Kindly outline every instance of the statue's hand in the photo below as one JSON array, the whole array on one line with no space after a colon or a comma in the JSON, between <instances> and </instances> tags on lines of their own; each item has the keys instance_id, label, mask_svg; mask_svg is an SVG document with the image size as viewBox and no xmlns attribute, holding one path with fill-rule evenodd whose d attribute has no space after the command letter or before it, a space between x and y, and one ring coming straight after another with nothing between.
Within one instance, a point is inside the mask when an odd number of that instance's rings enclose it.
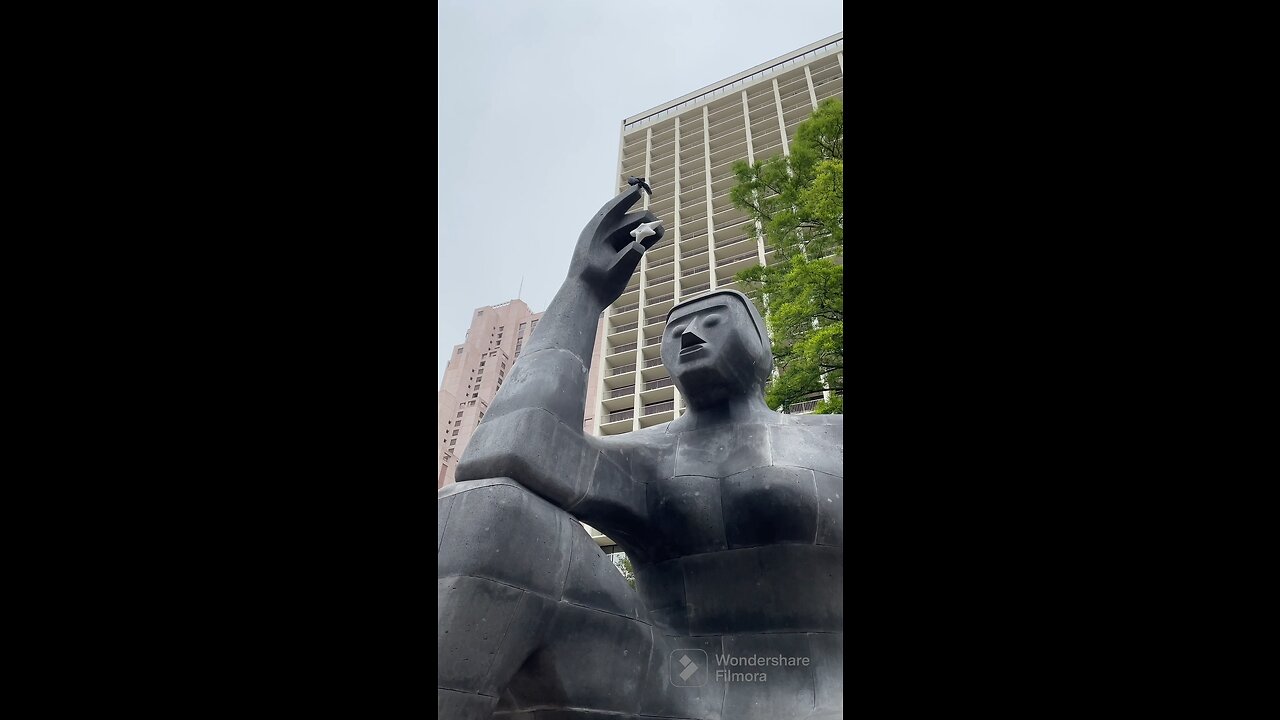
<instances>
[{"instance_id":1,"label":"statue's hand","mask_svg":"<svg viewBox=\"0 0 1280 720\"><path fill-rule=\"evenodd\" d=\"M600 302L602 309L612 303L622 294L643 253L663 237L665 230L661 225L650 225L653 233L638 240L631 233L643 223L653 223L659 219L650 211L625 212L639 200L641 191L639 185L633 185L603 206L582 231L570 265L569 278L581 281L592 296Z\"/></svg>"}]
</instances>

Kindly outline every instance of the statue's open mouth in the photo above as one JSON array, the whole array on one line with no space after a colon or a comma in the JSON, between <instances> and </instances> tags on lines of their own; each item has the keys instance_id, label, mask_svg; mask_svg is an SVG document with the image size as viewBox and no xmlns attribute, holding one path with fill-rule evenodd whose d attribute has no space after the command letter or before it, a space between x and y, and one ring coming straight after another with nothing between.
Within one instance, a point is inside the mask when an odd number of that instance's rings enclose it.
<instances>
[{"instance_id":1,"label":"statue's open mouth","mask_svg":"<svg viewBox=\"0 0 1280 720\"><path fill-rule=\"evenodd\" d=\"M683 357L684 356L693 354L703 349L706 346L703 344L699 344L687 348L679 352L679 356Z\"/></svg>"}]
</instances>

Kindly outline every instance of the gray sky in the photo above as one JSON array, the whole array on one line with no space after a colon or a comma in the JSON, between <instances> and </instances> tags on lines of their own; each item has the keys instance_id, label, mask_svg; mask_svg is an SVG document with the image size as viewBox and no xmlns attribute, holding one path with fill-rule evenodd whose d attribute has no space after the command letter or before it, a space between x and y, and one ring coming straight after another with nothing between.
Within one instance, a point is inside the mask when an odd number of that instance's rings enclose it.
<instances>
[{"instance_id":1,"label":"gray sky","mask_svg":"<svg viewBox=\"0 0 1280 720\"><path fill-rule=\"evenodd\" d=\"M522 298L535 312L545 310L565 277L570 256L582 227L616 191L619 130L621 120L843 30L842 0L632 0L440 0L438 7L438 388L453 345L462 342L474 309L515 299L523 276Z\"/></svg>"}]
</instances>

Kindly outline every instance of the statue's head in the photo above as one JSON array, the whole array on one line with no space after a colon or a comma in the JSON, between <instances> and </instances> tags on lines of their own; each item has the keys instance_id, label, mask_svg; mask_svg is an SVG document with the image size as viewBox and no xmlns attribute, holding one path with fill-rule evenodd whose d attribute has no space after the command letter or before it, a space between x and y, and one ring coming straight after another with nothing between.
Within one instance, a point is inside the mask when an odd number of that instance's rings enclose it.
<instances>
[{"instance_id":1,"label":"statue's head","mask_svg":"<svg viewBox=\"0 0 1280 720\"><path fill-rule=\"evenodd\" d=\"M772 370L772 356L765 324L751 301L742 293L731 290L719 290L676 304L668 314L661 349L663 363L681 393L695 406L710 404L731 396L749 393L760 393Z\"/></svg>"}]
</instances>

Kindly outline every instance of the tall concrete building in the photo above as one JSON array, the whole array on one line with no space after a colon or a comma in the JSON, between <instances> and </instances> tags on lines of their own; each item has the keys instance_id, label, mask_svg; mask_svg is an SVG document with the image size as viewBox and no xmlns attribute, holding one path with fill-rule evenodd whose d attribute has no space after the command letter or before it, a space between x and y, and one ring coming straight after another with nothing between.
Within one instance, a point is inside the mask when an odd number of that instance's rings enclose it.
<instances>
[{"instance_id":1,"label":"tall concrete building","mask_svg":"<svg viewBox=\"0 0 1280 720\"><path fill-rule=\"evenodd\" d=\"M788 152L799 124L810 116L822 100L832 97L843 99L843 36L842 32L621 121L617 192L625 188L627 176L647 177L654 194L644 197L645 206L663 220L667 230L662 241L646 252L625 293L603 314L586 413L593 435L615 435L670 421L685 411L683 401L660 361L660 343L667 313L674 304L699 293L722 288L739 289L733 274L758 263L767 265L774 255L756 226L728 197L735 182L731 167L739 160L754 162Z\"/></svg>"},{"instance_id":2,"label":"tall concrete building","mask_svg":"<svg viewBox=\"0 0 1280 720\"><path fill-rule=\"evenodd\" d=\"M438 488L453 482L455 469L472 433L486 412L542 314L533 312L523 301L516 299L497 305L478 308L473 312L473 320L462 344L453 347L438 395L437 447Z\"/></svg>"},{"instance_id":3,"label":"tall concrete building","mask_svg":"<svg viewBox=\"0 0 1280 720\"><path fill-rule=\"evenodd\" d=\"M438 394L437 435L437 452L438 488L454 481L454 472L472 433L492 402L507 373L517 360L543 313L533 311L521 300L517 299L496 305L477 308L463 343L453 347ZM596 408L595 393L601 366L600 358L596 352L588 380L586 409ZM588 410L583 421L584 432L591 433L595 419ZM597 332L601 332L605 324L602 314Z\"/></svg>"}]
</instances>

